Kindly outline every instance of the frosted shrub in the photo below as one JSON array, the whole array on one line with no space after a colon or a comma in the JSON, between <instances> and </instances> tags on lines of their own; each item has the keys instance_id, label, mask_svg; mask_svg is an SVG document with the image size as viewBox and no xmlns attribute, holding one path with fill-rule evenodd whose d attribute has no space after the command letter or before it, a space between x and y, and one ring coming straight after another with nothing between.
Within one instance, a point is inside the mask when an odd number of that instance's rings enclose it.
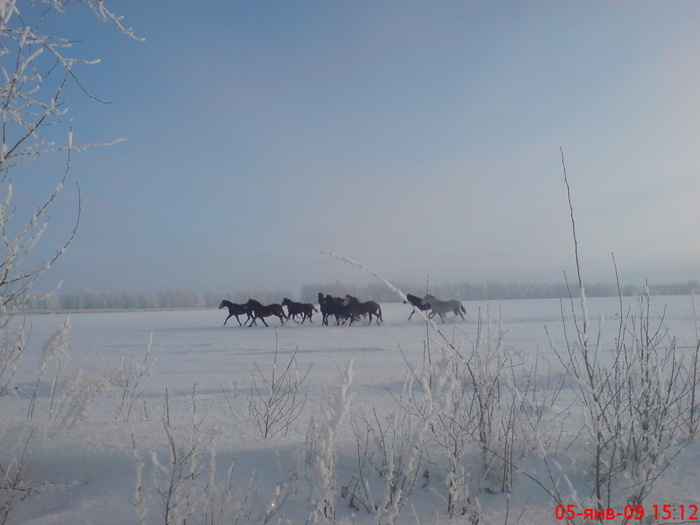
<instances>
[{"instance_id":1,"label":"frosted shrub","mask_svg":"<svg viewBox=\"0 0 700 525\"><path fill-rule=\"evenodd\" d=\"M421 480L429 432L427 430L428 418L415 418L411 411L403 408L381 418L375 408L370 415L360 411L352 415L352 426L357 445L358 470L348 487L348 492L351 496L350 505L356 508L358 504L369 513L376 514L379 523L394 523L406 503Z\"/></svg>"},{"instance_id":2,"label":"frosted shrub","mask_svg":"<svg viewBox=\"0 0 700 525\"><path fill-rule=\"evenodd\" d=\"M656 480L669 465L671 461L694 436L692 421L693 417L692 401L695 397L698 389L697 374L683 374L684 369L697 368L697 348L695 356L683 355L678 351L676 339L670 335L664 324L664 316L656 323L652 324L650 310L650 298L648 294L640 298L639 317L629 316L624 325L626 336L622 342L621 365L629 371L624 376L622 401L613 405L621 409L623 429L620 446L619 465L625 472L625 477L628 481L628 500L635 504L641 504Z\"/></svg>"},{"instance_id":3,"label":"frosted shrub","mask_svg":"<svg viewBox=\"0 0 700 525\"><path fill-rule=\"evenodd\" d=\"M52 373L50 380L51 386L46 412L41 413L45 415L44 436L48 435L49 427L59 419L60 406L62 402L60 386L63 378L64 369L69 358L68 349L70 324L67 318L63 325L50 336L48 340L43 343L39 356L38 370L34 390L30 398L27 414L27 421L31 421L34 416L35 405L39 396L39 389L45 374Z\"/></svg>"},{"instance_id":4,"label":"frosted shrub","mask_svg":"<svg viewBox=\"0 0 700 525\"><path fill-rule=\"evenodd\" d=\"M69 358L68 348L70 325L68 318L63 325L51 335L47 341L43 343L39 356L39 365L33 393L30 397L27 415L27 421L33 420L35 415L35 409L39 396L39 389L45 377L49 375L50 389L46 405L40 413L44 418L44 426L43 435L45 439L53 429L58 428L73 429L79 425L93 400L108 388L106 381L101 377L89 373L83 370L78 370L72 373L67 373L66 368Z\"/></svg>"},{"instance_id":5,"label":"frosted shrub","mask_svg":"<svg viewBox=\"0 0 700 525\"><path fill-rule=\"evenodd\" d=\"M311 365L303 374L298 371L296 360L296 350L282 370L278 372L278 343L276 343L272 366L269 374L260 369L256 361L254 365L254 369L251 373L252 377L252 390L249 402L249 414L259 429L263 439L268 439L283 431L286 435L290 426L301 416L306 402L308 390L304 388L304 383L310 373Z\"/></svg>"},{"instance_id":6,"label":"frosted shrub","mask_svg":"<svg viewBox=\"0 0 700 525\"><path fill-rule=\"evenodd\" d=\"M54 365L54 375L52 381L48 419L53 419L52 412L54 405L57 385L66 362L68 358L68 354L67 350L70 325L67 318L62 327L52 334L47 341L43 343L39 357L37 377L34 390L31 396L27 414L27 420L32 421L35 404L38 397L40 385L52 362Z\"/></svg>"},{"instance_id":7,"label":"frosted shrub","mask_svg":"<svg viewBox=\"0 0 700 525\"><path fill-rule=\"evenodd\" d=\"M32 435L22 435L18 437L25 444L20 454L10 458L3 458L3 462L0 465L0 524L4 524L10 515L14 507L15 503L23 500L31 495L33 491L32 487L26 475L30 462L30 443L32 443Z\"/></svg>"},{"instance_id":8,"label":"frosted shrub","mask_svg":"<svg viewBox=\"0 0 700 525\"><path fill-rule=\"evenodd\" d=\"M288 520L283 520L278 516L291 493L291 484L281 480L277 482L271 494L259 494L258 487L259 480L254 472L250 474L243 490L243 484L233 482L233 465L228 477L228 482L221 498L221 505L210 513L211 518L202 522L206 525L217 523L226 523L241 524L256 523L262 525L270 523L277 518L277 523L292 523Z\"/></svg>"},{"instance_id":9,"label":"frosted shrub","mask_svg":"<svg viewBox=\"0 0 700 525\"><path fill-rule=\"evenodd\" d=\"M432 440L440 452L440 457L445 459L438 463L445 472L445 478L447 510L449 516L463 515L469 510L469 477L463 463L467 454L473 451L475 443L473 432L477 415L474 399L468 392L468 377L453 348L444 348L442 358L426 369L426 377L422 382L423 387L430 389L428 398L435 400L431 410L434 414L429 426L432 434ZM423 418L428 414L423 410L419 410Z\"/></svg>"},{"instance_id":10,"label":"frosted shrub","mask_svg":"<svg viewBox=\"0 0 700 525\"><path fill-rule=\"evenodd\" d=\"M190 431L190 439L182 435L178 438L175 446L171 445L169 461L165 465L154 450L150 454L150 461L144 460L133 437L133 453L136 464L135 490L131 501L141 525L153 523L152 515L150 489L154 489L161 502L161 514L165 523L182 524L191 523L197 525L231 524L270 523L276 518L291 493L291 484L280 479L271 494L261 494L259 487L261 477L254 471L242 480L235 478L238 459L233 458L225 474L218 470L216 449L212 432L205 432L201 437L195 437L202 429L196 425ZM153 486L144 485L143 473L147 463L151 463Z\"/></svg>"},{"instance_id":11,"label":"frosted shrub","mask_svg":"<svg viewBox=\"0 0 700 525\"><path fill-rule=\"evenodd\" d=\"M177 421L175 415L171 413L170 399L167 390L164 400L162 423L166 438L167 456L163 456L156 451L150 451L152 488L160 501L160 509L165 525L187 523L209 525L216 523L268 523L275 518L289 496L291 487L287 480L278 480L272 495L258 493L259 478L253 470L245 483L235 480L234 475L238 460L233 458L225 476L217 469L216 446L216 430L206 428L205 422L211 406L200 409L194 388L190 400L189 420ZM144 487L143 472L146 463L139 453L134 439L133 447L136 464L136 481L134 497L134 508L142 524L149 523L149 487Z\"/></svg>"},{"instance_id":12,"label":"frosted shrub","mask_svg":"<svg viewBox=\"0 0 700 525\"><path fill-rule=\"evenodd\" d=\"M689 367L683 370L684 376L682 380L685 384L696 385L700 384L700 317L695 292L693 292L692 297L695 327L695 341L693 345L687 344L689 348L694 347L694 353L690 362ZM695 387L687 397L687 411L689 415L688 422L688 434L696 437L698 430L698 421L700 417L700 399L698 399L699 390Z\"/></svg>"},{"instance_id":13,"label":"frosted shrub","mask_svg":"<svg viewBox=\"0 0 700 525\"><path fill-rule=\"evenodd\" d=\"M309 448L310 452L307 457L307 475L311 485L310 503L314 506L308 521L314 523L333 523L335 519L337 486L336 455L336 442L340 431L340 427L348 413L350 408L351 398L349 391L352 381L352 360L350 360L341 379L340 389L336 394L332 403L323 408L323 420L319 427L316 435L311 438L313 442Z\"/></svg>"},{"instance_id":14,"label":"frosted shrub","mask_svg":"<svg viewBox=\"0 0 700 525\"><path fill-rule=\"evenodd\" d=\"M527 446L522 428L521 414L524 408L522 393L518 390L516 373L524 370L523 363L515 348L506 346L504 342L505 332L500 321L492 322L487 314L485 326L481 311L479 311L476 336L469 339L472 347L470 355L457 354L463 364L468 380L476 416L473 421L481 452L482 469L480 487L491 492L510 492L513 486L515 472Z\"/></svg>"},{"instance_id":15,"label":"frosted shrub","mask_svg":"<svg viewBox=\"0 0 700 525\"><path fill-rule=\"evenodd\" d=\"M108 389L108 384L102 376L93 374L81 369L74 373L67 375L64 379L60 398L57 406L52 416L67 430L73 430L78 427L84 418L91 404L97 397Z\"/></svg>"},{"instance_id":16,"label":"frosted shrub","mask_svg":"<svg viewBox=\"0 0 700 525\"><path fill-rule=\"evenodd\" d=\"M575 323L576 329L573 340L567 340L565 351L557 354L572 376L574 389L583 411L586 438L584 448L591 461L593 475L592 506L608 508L621 504L641 505L656 482L694 435L693 402L698 393L697 347L693 355L682 355L678 350L676 342L665 327L663 314L657 323L650 312L651 300L648 294L639 299L639 314L623 313L621 301L620 322L617 336L611 348L606 347L600 330L592 339L585 324ZM582 300L585 305L585 293Z\"/></svg>"},{"instance_id":17,"label":"frosted shrub","mask_svg":"<svg viewBox=\"0 0 700 525\"><path fill-rule=\"evenodd\" d=\"M80 91L95 101L99 99L88 93L79 79L80 67L98 63L69 55L77 41L45 34L45 27L58 27L52 18L65 16L72 8L90 7L98 20L113 22L123 33L133 36L121 23L121 18L115 15L99 0L69 3L52 1L32 2L18 2L14 0L0 0L0 54L2 61L0 80L0 119L4 123L0 149L0 396L16 391L12 384L15 371L26 347L23 329L10 333L11 322L25 312L30 291L36 282L65 252L75 237L80 217L80 192L78 188L75 224L66 241L53 248L55 255L44 260L36 260L35 250L47 228L51 209L69 178L72 152L88 147L73 144L67 111L67 94ZM66 350L68 329L67 324L44 346L38 368L36 387L30 397L23 428L12 439L26 439L24 451L19 458L12 457L8 447L0 447L0 522L5 524L15 500L31 494L33 484L26 477L33 441L32 429L42 379L50 363L54 369L45 422L44 435L59 418L57 406L60 375L67 358ZM12 182L35 170L16 169L21 165L54 155L62 151L58 176L49 186L38 190L36 195L45 195L25 208L14 203ZM90 403L87 397L75 406L75 416ZM1 421L0 434L4 433L6 421Z\"/></svg>"},{"instance_id":18,"label":"frosted shrub","mask_svg":"<svg viewBox=\"0 0 700 525\"><path fill-rule=\"evenodd\" d=\"M490 492L511 492L520 461L527 447L521 421L521 413L524 407L524 397L517 387L515 373L524 367L517 357L515 349L504 344L505 332L499 322L492 322L488 316L485 321L480 310L474 337L464 334L470 345L466 348L458 348L451 344L442 344L441 357L436 363L427 365L428 380L421 383L431 386L431 396L435 401L435 416L430 426L434 442L442 453L445 476L447 511L449 516L469 514L472 521L478 521L478 514L469 497L469 484L473 480L476 488Z\"/></svg>"},{"instance_id":19,"label":"frosted shrub","mask_svg":"<svg viewBox=\"0 0 700 525\"><path fill-rule=\"evenodd\" d=\"M153 376L153 369L156 359L151 357L152 335L151 333L149 339L143 359L139 359L134 355L126 354L122 355L119 369L106 369L105 375L108 383L120 393L119 401L115 409L115 417L121 417L125 422L129 420L134 405L147 389Z\"/></svg>"},{"instance_id":20,"label":"frosted shrub","mask_svg":"<svg viewBox=\"0 0 700 525\"><path fill-rule=\"evenodd\" d=\"M0 396L6 395L11 388L11 384L15 374L16 368L26 344L25 340L23 327L19 328L16 333L9 333L5 327L0 327L0 334L3 339L0 343Z\"/></svg>"},{"instance_id":21,"label":"frosted shrub","mask_svg":"<svg viewBox=\"0 0 700 525\"><path fill-rule=\"evenodd\" d=\"M190 401L190 422L177 422L171 414L169 397L167 391L164 400L162 422L168 448L167 459L163 462L156 451L151 451L150 456L151 460L153 485L162 502L162 513L165 525L186 523L190 517L204 514L204 505L208 500L208 485L200 478L207 467L213 468L214 444L215 432L205 428L204 423L209 409L200 414L194 388Z\"/></svg>"},{"instance_id":22,"label":"frosted shrub","mask_svg":"<svg viewBox=\"0 0 700 525\"><path fill-rule=\"evenodd\" d=\"M28 476L28 469L31 462L31 453L36 441L36 428L32 422L39 393L40 386L45 375L52 373L51 382L51 391L47 406L42 405L40 413L44 420L44 438L58 417L57 408L60 402L58 392L62 372L68 357L67 349L70 323L66 320L63 326L56 330L42 346L39 355L37 377L34 388L30 395L26 415L26 421L20 424L16 434L10 435L7 429L13 426L13 418L6 415L0 419L0 437L7 437L13 441L0 445L0 524L5 523L14 508L15 503L29 497L34 491L34 485ZM25 347L22 328L15 337L7 337L6 325L3 329L6 339L2 347L0 378L2 390L8 388L14 372L14 368ZM17 454L15 446L18 442L23 444L22 451Z\"/></svg>"}]
</instances>

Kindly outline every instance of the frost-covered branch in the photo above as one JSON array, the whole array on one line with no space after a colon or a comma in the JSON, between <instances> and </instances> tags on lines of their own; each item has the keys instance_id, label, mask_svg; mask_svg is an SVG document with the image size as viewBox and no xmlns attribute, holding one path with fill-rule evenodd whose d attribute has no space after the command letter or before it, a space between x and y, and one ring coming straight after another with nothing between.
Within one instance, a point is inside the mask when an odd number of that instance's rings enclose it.
<instances>
[{"instance_id":1,"label":"frost-covered branch","mask_svg":"<svg viewBox=\"0 0 700 525\"><path fill-rule=\"evenodd\" d=\"M333 523L335 519L337 488L337 474L336 465L337 457L336 442L340 432L340 427L348 413L350 408L351 396L349 391L353 377L352 369L353 361L350 360L341 379L340 388L334 397L334 402L323 408L324 420L318 434L313 438L316 440L313 457L308 458L309 476L311 483L311 492L310 501L314 508L308 520L312 523Z\"/></svg>"},{"instance_id":2,"label":"frost-covered branch","mask_svg":"<svg viewBox=\"0 0 700 525\"><path fill-rule=\"evenodd\" d=\"M275 352L271 369L269 373L261 370L258 364L254 363L255 370L251 371L252 379L252 390L249 402L249 409L251 417L259 428L263 439L271 438L283 431L287 433L290 426L301 416L306 402L308 389L304 390L303 386L311 370L311 365L305 372L300 374L296 362L296 350L280 373L277 364L279 344L276 340Z\"/></svg>"},{"instance_id":3,"label":"frost-covered branch","mask_svg":"<svg viewBox=\"0 0 700 525\"><path fill-rule=\"evenodd\" d=\"M122 33L133 37L133 32L105 5L109 0L36 0L29 2L0 0L0 395L19 391L11 383L27 343L24 327L10 322L26 311L29 293L39 277L59 259L75 238L81 215L81 192L77 186L77 209L73 229L54 254L39 262L29 262L49 225L50 212L68 180L73 153L92 145L75 145L68 115L68 86L74 85L92 100L103 102L80 81L81 68L98 64L98 60L77 59L73 49L76 41L43 32L50 18L69 16L69 11L89 6L101 21L112 21ZM84 416L91 402L105 387L104 382L80 370L70 378L66 377L68 322L43 345L37 372L37 383L29 396L23 428L28 430L39 417L39 406L45 410L44 438L55 423L65 428L75 428ZM13 201L13 180L21 179L28 170L28 163L57 154L64 169L46 189L34 190L38 196L34 206L27 209L18 208ZM18 462L11 457L7 443L0 445L0 471L4 473L0 490L0 495L9 497L9 501L3 501L0 520L5 522L14 500L31 489L33 480L22 479L24 460ZM41 384L48 376L49 364L53 364L48 404L38 403ZM26 441L24 458L29 458L34 440ZM19 493L14 479L26 484L27 491ZM0 432L2 438L7 421L1 421ZM25 400L16 396L18 403Z\"/></svg>"}]
</instances>

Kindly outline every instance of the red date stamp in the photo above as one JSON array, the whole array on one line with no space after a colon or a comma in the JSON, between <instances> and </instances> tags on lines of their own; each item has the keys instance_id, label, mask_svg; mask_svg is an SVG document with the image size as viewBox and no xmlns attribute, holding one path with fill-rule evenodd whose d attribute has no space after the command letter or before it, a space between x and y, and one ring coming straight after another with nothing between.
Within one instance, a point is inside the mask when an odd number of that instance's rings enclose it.
<instances>
[{"instance_id":1,"label":"red date stamp","mask_svg":"<svg viewBox=\"0 0 700 525\"><path fill-rule=\"evenodd\" d=\"M576 518L582 518L586 520L594 520L598 521L613 520L620 518L627 520L642 520L646 516L653 516L655 520L660 520L668 522L677 521L700 521L700 514L698 505L673 505L669 504L661 505L652 505L650 509L645 509L644 505L626 505L623 509L599 508L578 509L576 505L569 505L557 505L555 509L555 519L560 520L572 520Z\"/></svg>"}]
</instances>

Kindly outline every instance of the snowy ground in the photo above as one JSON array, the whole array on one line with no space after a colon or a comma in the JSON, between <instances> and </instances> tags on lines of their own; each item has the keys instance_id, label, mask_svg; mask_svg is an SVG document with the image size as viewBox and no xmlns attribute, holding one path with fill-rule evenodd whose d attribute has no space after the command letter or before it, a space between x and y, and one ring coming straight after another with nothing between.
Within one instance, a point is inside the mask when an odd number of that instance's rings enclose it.
<instances>
[{"instance_id":1,"label":"snowy ground","mask_svg":"<svg viewBox=\"0 0 700 525\"><path fill-rule=\"evenodd\" d=\"M398 413L407 372L430 358L437 360L445 338L467 355L477 334L477 312L503 324L505 344L520 363L540 359L540 373L556 379L566 372L552 350L545 327L557 348L565 347L561 305L558 300L537 300L467 303L467 321L438 323L442 336L416 315L408 322L410 307L400 304L383 304L384 325L322 326L317 313L313 324L280 326L275 318L269 327L240 328L233 317L224 328L225 310L162 311L72 314L63 376L76 380L74 393L63 394L60 387L51 395L56 359L48 360L30 424L25 424L30 398L35 390L41 345L64 323L66 315L28 315L24 321L30 342L14 380L15 394L0 398L3 419L0 437L3 457L20 456L27 441L30 464L24 474L34 490L28 498L16 502L8 524L111 524L162 523L172 470L168 466L170 437L182 454L197 445L199 477L191 484L186 470L171 498L180 513L188 504L193 511L186 524L250 522L303 523L309 519L326 481L319 481L313 455L323 448L323 429L342 402L338 399L342 378L351 363L350 407L339 411L343 417L333 449L336 468L334 476L335 522L378 523L379 517L366 511L352 496L360 468L358 431L362 417L388 426L389 417ZM481 523L558 523L554 501L534 480L516 472L510 496L485 489L474 465L478 447L464 456L470 504L482 517ZM265 440L250 411L253 381L270 374L276 352L278 377L295 353L299 375L311 370L299 392L309 392L300 417L275 435ZM574 505L591 495L589 464L577 434L583 417L565 391L549 411L565 411L564 438L574 445L558 452L560 488ZM425 463L397 523L447 523L446 469L437 451ZM646 500L647 517L653 505L700 505L700 449L696 441L682 451ZM665 323L678 339L678 352L688 352L696 339L692 297L652 297L652 316L657 320L666 306ZM617 299L589 299L586 306L595 332L601 319L606 349L617 335L620 306ZM526 450L519 464L523 471L542 476L536 455ZM364 473L377 501L382 500L383 478L369 470ZM569 338L574 333L570 305L563 306ZM131 396L123 381L126 376L136 381ZM137 381L137 363L145 364L144 375ZM233 464L232 483L228 492L227 472ZM467 517L458 515L453 522L466 523ZM625 300L624 312L637 299ZM209 482L215 489L203 491Z\"/></svg>"}]
</instances>

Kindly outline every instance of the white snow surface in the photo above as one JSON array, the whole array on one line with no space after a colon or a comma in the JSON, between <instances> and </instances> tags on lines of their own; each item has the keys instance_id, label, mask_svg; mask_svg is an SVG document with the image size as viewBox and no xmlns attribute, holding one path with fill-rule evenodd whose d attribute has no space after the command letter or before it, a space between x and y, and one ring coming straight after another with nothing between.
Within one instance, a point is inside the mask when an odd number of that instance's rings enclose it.
<instances>
[{"instance_id":1,"label":"white snow surface","mask_svg":"<svg viewBox=\"0 0 700 525\"><path fill-rule=\"evenodd\" d=\"M339 395L341 381L351 361L350 407L336 438L336 523L379 523L379 517L351 503L343 488L352 484L358 469L358 441L352 429L353 415L375 410L381 419L399 412L399 400L409 368L423 363L428 347L435 357L446 338L467 353L476 334L478 313L500 322L506 333L504 342L524 361L538 357L550 367L546 373L554 377L566 373L550 344L545 327L557 348L564 348L563 315L569 337L574 333L570 302L550 299L488 302L466 302L467 322L451 318L439 327L442 337L416 314L407 322L411 308L403 304L382 304L384 324L367 326L365 320L352 326L322 326L317 312L313 324L280 323L275 317L265 326L240 327L233 317L222 327L227 311L214 309L29 315L22 319L30 340L14 380L15 392L0 399L3 420L0 436L3 455L20 454L27 439L27 400L35 389L42 345L69 319L70 329L64 375L75 377L79 370L82 389L90 390L79 418L47 425L52 375L44 372L31 425L29 484L35 489L14 507L7 524L113 524L164 523L163 499L154 486L154 456L161 465L167 464L169 450L164 418L166 390L171 423L186 430L201 420L200 436L211 436L198 482L225 486L227 470L235 462L233 491L240 502L249 493L245 522L260 523L273 504L277 507L269 523L305 523L314 512L307 466L309 429L312 419L322 421L328 406ZM302 415L285 430L265 440L249 413L254 370L270 373L277 348L278 374L295 353L300 375L311 369L302 389L309 391ZM483 523L557 523L553 498L526 476L517 474L511 495L483 490L476 478L469 481L470 504L479 510ZM700 505L700 449L696 440L682 451L645 501L647 510L653 505ZM431 475L420 481L396 523L447 523L445 478L436 455L425 464ZM680 354L694 349L696 327L691 296L652 297L652 315L659 320L665 308L665 323L677 340ZM127 419L116 411L122 396L120 388L104 380L128 363L143 361L150 341L151 377L142 379L144 390L135 402ZM569 479L571 504L590 495L590 464L581 449L575 446L556 458ZM604 338L603 355L617 335L620 306L617 298L587 299L588 314L595 332L600 324ZM577 432L583 417L564 392L555 410L568 411L569 433ZM521 468L538 473L537 459L527 451ZM637 298L625 298L623 310L636 307ZM280 487L288 497L282 503L274 498ZM203 516L191 516L187 524L207 522ZM236 522L217 519L214 508L209 523ZM467 523L467 516L455 516L453 523ZM216 473L209 479L211 466L216 466ZM135 488L141 486L140 502Z\"/></svg>"}]
</instances>

